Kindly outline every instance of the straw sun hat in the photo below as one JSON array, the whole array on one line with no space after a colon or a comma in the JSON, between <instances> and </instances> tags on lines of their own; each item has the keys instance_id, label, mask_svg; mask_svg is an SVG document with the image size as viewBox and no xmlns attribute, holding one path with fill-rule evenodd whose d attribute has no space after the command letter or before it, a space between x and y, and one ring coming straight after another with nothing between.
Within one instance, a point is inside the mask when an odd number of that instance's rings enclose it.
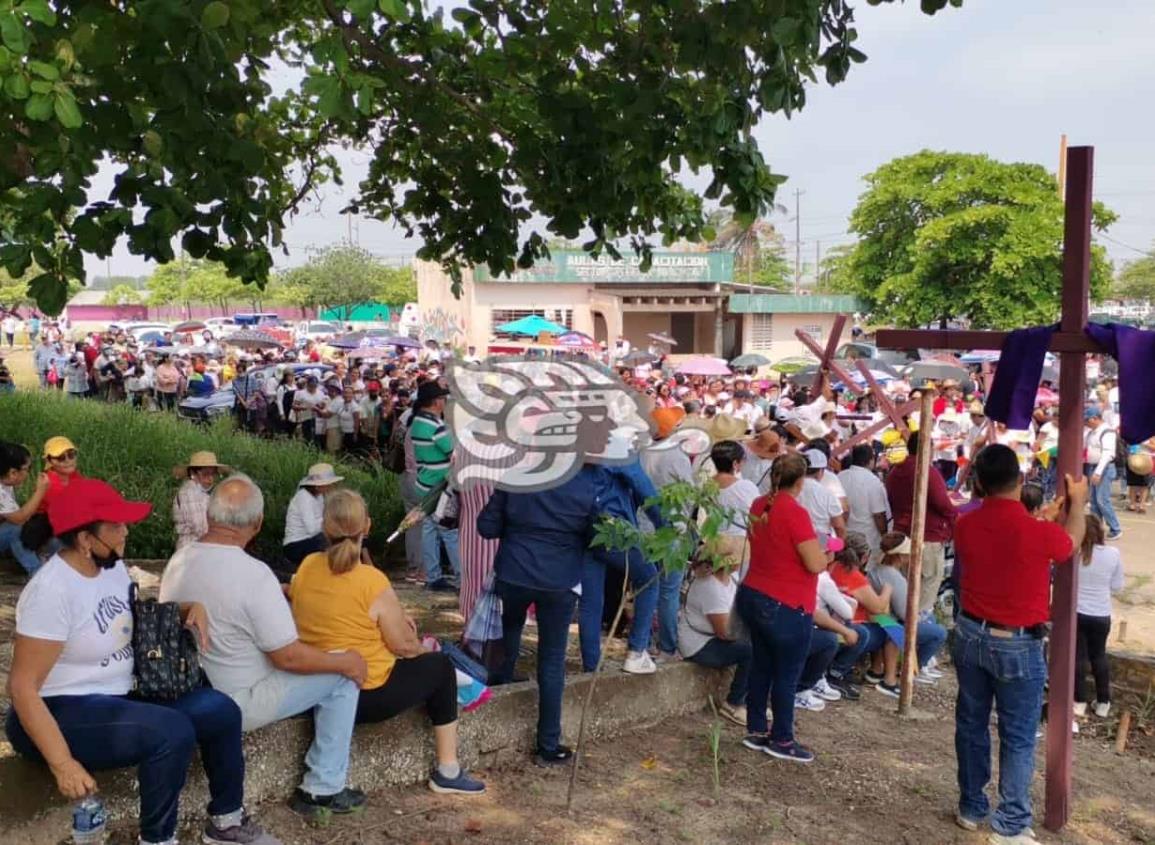
<instances>
[{"instance_id":1,"label":"straw sun hat","mask_svg":"<svg viewBox=\"0 0 1155 845\"><path fill-rule=\"evenodd\" d=\"M173 474L175 478L180 479L186 478L190 469L214 468L224 474L232 473L232 467L219 462L214 452L204 451L199 451L192 454L187 464L178 465L173 468Z\"/></svg>"}]
</instances>

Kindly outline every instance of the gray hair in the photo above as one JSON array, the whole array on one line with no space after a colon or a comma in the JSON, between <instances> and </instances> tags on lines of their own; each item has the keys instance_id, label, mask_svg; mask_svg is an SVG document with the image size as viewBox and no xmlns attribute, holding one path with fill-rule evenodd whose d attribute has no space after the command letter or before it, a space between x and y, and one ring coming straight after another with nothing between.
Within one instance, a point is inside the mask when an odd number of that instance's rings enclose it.
<instances>
[{"instance_id":1,"label":"gray hair","mask_svg":"<svg viewBox=\"0 0 1155 845\"><path fill-rule=\"evenodd\" d=\"M262 520L264 513L264 499L260 489L250 477L242 473L236 473L229 476L217 485L210 497L207 512L208 523L235 528L252 528Z\"/></svg>"}]
</instances>

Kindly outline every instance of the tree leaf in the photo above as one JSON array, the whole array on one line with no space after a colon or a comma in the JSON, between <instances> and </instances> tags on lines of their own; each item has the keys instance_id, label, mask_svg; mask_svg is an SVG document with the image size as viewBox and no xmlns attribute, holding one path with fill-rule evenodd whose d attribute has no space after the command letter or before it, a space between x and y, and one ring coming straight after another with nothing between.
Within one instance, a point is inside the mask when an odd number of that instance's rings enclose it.
<instances>
[{"instance_id":1,"label":"tree leaf","mask_svg":"<svg viewBox=\"0 0 1155 845\"><path fill-rule=\"evenodd\" d=\"M62 311L67 300L67 281L51 272L46 272L32 278L28 285L29 293L36 301L40 309L50 316L58 315Z\"/></svg>"},{"instance_id":2,"label":"tree leaf","mask_svg":"<svg viewBox=\"0 0 1155 845\"><path fill-rule=\"evenodd\" d=\"M59 70L54 64L36 60L32 60L28 62L28 69L34 74L48 81L54 81L60 78Z\"/></svg>"},{"instance_id":3,"label":"tree leaf","mask_svg":"<svg viewBox=\"0 0 1155 845\"><path fill-rule=\"evenodd\" d=\"M215 0L206 5L201 14L201 23L204 28L209 30L222 28L228 24L230 17L230 10L227 4L219 0Z\"/></svg>"},{"instance_id":4,"label":"tree leaf","mask_svg":"<svg viewBox=\"0 0 1155 845\"><path fill-rule=\"evenodd\" d=\"M407 20L409 16L408 8L404 0L378 0L378 7L385 16L397 20Z\"/></svg>"},{"instance_id":5,"label":"tree leaf","mask_svg":"<svg viewBox=\"0 0 1155 845\"><path fill-rule=\"evenodd\" d=\"M27 49L27 36L20 20L10 12L0 14L0 41L16 55L23 55Z\"/></svg>"},{"instance_id":6,"label":"tree leaf","mask_svg":"<svg viewBox=\"0 0 1155 845\"><path fill-rule=\"evenodd\" d=\"M71 129L79 128L83 123L83 118L73 95L67 91L56 93L54 100L54 109L57 119L64 128Z\"/></svg>"},{"instance_id":7,"label":"tree leaf","mask_svg":"<svg viewBox=\"0 0 1155 845\"><path fill-rule=\"evenodd\" d=\"M25 114L29 119L37 121L45 121L51 118L53 114L53 97L43 94L34 94L26 100L25 109Z\"/></svg>"},{"instance_id":8,"label":"tree leaf","mask_svg":"<svg viewBox=\"0 0 1155 845\"><path fill-rule=\"evenodd\" d=\"M23 100L29 97L30 91L29 80L22 74L15 74L7 77L4 81L4 91L12 98L18 100Z\"/></svg>"},{"instance_id":9,"label":"tree leaf","mask_svg":"<svg viewBox=\"0 0 1155 845\"><path fill-rule=\"evenodd\" d=\"M16 11L20 12L32 20L47 26L53 26L56 22L56 16L46 0L25 0L16 6Z\"/></svg>"}]
</instances>

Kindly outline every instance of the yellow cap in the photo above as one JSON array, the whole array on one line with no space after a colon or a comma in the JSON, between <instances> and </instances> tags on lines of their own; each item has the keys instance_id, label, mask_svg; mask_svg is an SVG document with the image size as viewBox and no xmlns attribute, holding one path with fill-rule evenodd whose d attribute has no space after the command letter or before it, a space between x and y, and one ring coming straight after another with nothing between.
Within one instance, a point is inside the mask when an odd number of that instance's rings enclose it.
<instances>
[{"instance_id":1,"label":"yellow cap","mask_svg":"<svg viewBox=\"0 0 1155 845\"><path fill-rule=\"evenodd\" d=\"M61 436L55 436L46 441L43 452L44 457L57 457L70 450L76 451L76 447L67 437Z\"/></svg>"}]
</instances>

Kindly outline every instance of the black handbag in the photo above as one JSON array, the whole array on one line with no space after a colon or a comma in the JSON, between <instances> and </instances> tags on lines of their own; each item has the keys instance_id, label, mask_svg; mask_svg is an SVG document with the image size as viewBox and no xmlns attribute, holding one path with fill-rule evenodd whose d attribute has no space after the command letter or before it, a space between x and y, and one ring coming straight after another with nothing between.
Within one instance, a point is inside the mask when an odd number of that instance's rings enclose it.
<instances>
[{"instance_id":1,"label":"black handbag","mask_svg":"<svg viewBox=\"0 0 1155 845\"><path fill-rule=\"evenodd\" d=\"M182 622L179 603L161 602L155 599L138 599L137 585L132 583L129 595L133 618L134 694L145 699L174 700L202 686L203 678L195 636Z\"/></svg>"}]
</instances>

